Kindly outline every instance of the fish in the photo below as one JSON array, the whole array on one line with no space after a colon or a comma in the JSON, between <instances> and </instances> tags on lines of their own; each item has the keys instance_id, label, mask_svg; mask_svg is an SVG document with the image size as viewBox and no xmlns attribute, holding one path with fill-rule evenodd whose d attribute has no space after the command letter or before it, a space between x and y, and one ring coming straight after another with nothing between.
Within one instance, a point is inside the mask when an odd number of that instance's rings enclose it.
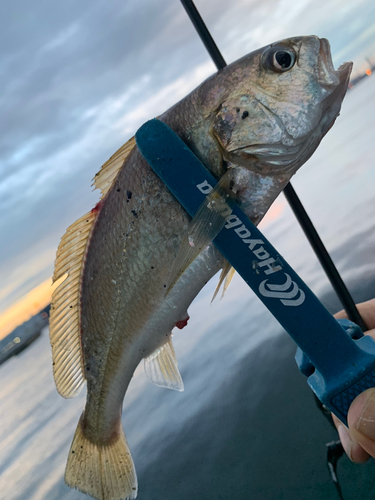
<instances>
[{"instance_id":1,"label":"fish","mask_svg":"<svg viewBox=\"0 0 375 500\"><path fill-rule=\"evenodd\" d=\"M136 472L121 421L123 399L136 368L143 359L146 375L159 386L182 391L184 387L172 342L172 330L187 325L189 305L205 284L221 269L220 283L226 288L234 271L212 243L213 235L206 224L207 210L202 210L192 219L146 163L132 137L103 166L93 180L94 187L101 190L101 197L95 207L68 228L58 247L53 278L58 285L53 294L50 318L50 339L52 350L54 379L58 392L65 398L76 397L86 380L87 386L86 404L77 426L66 465L65 480L68 485L99 500L136 499L138 488ZM215 73L183 99L158 117L176 132L200 160L219 181L226 177L231 181L222 185L256 226L293 175L313 153L338 116L348 85L352 63L345 63L335 70L332 61L329 42L313 35L282 40L252 52ZM186 259L186 254L193 245L191 234L202 235L203 243L194 255Z\"/></svg>"}]
</instances>

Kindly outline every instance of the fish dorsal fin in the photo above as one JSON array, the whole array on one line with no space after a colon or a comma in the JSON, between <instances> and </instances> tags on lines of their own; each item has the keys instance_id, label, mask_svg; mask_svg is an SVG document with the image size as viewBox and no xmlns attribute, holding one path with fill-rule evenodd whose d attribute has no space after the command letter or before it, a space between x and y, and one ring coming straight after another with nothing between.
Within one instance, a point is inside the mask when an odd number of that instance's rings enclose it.
<instances>
[{"instance_id":1,"label":"fish dorsal fin","mask_svg":"<svg viewBox=\"0 0 375 500\"><path fill-rule=\"evenodd\" d=\"M78 220L68 228L58 247L53 278L53 283L67 274L66 279L57 287L52 296L50 319L50 336L53 358L53 367L55 383L58 391L64 398L71 398L78 394L85 379L80 335L80 301L81 283L84 261L92 228L99 210L93 210ZM136 144L133 137L121 147L102 167L93 180L93 184L96 189L101 189L102 200L110 189L127 157Z\"/></svg>"},{"instance_id":2,"label":"fish dorsal fin","mask_svg":"<svg viewBox=\"0 0 375 500\"><path fill-rule=\"evenodd\" d=\"M93 223L96 217L96 212L92 211L80 218L68 228L59 245L56 256L53 283L67 274L65 280L53 291L50 315L50 336L53 358L53 368L55 383L58 391L64 398L71 398L78 394L84 381L84 374L81 351L80 330L80 286L83 263L86 252L87 244Z\"/></svg>"},{"instance_id":3,"label":"fish dorsal fin","mask_svg":"<svg viewBox=\"0 0 375 500\"><path fill-rule=\"evenodd\" d=\"M93 185L95 189L100 189L102 194L101 199L103 199L109 190L113 183L125 160L130 153L136 145L135 138L133 137L128 141L115 153L111 157L101 168L101 169L95 176L93 180Z\"/></svg>"},{"instance_id":4,"label":"fish dorsal fin","mask_svg":"<svg viewBox=\"0 0 375 500\"><path fill-rule=\"evenodd\" d=\"M183 392L184 388L183 382L179 371L175 352L171 338L168 342L158 349L149 357L145 358L144 363L145 372L148 378L158 386L176 390Z\"/></svg>"},{"instance_id":5,"label":"fish dorsal fin","mask_svg":"<svg viewBox=\"0 0 375 500\"><path fill-rule=\"evenodd\" d=\"M211 302L212 303L216 297L218 293L223 282L224 282L223 290L222 293L221 298L223 298L228 287L235 273L235 269L227 262L225 266L224 266L220 275L219 281L217 285L213 296Z\"/></svg>"}]
</instances>

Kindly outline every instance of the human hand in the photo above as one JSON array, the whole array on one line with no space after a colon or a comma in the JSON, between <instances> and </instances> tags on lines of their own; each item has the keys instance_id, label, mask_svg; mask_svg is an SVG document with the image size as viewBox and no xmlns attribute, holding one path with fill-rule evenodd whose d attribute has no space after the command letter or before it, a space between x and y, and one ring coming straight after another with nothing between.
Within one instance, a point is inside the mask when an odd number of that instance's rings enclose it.
<instances>
[{"instance_id":1,"label":"human hand","mask_svg":"<svg viewBox=\"0 0 375 500\"><path fill-rule=\"evenodd\" d=\"M339 434L342 445L347 455L353 462L362 463L368 460L370 456L375 457L375 388L370 388L357 396L350 406L348 414L348 428L332 413L332 417ZM375 341L375 298L366 302L356 305L359 311L366 324L370 329L364 333L371 336ZM336 319L347 318L345 311L341 311L334 315Z\"/></svg>"}]
</instances>

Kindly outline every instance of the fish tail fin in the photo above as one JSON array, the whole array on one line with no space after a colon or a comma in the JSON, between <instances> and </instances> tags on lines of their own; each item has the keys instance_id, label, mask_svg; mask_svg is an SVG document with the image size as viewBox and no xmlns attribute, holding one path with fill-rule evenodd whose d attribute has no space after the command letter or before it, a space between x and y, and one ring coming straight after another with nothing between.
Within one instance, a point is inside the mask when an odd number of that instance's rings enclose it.
<instances>
[{"instance_id":1,"label":"fish tail fin","mask_svg":"<svg viewBox=\"0 0 375 500\"><path fill-rule=\"evenodd\" d=\"M65 474L65 481L70 487L75 488L99 500L129 500L137 497L137 478L133 462L123 429L119 426L120 431L117 437L108 444L100 445L91 442L84 434L81 418L76 430L69 454Z\"/></svg>"}]
</instances>

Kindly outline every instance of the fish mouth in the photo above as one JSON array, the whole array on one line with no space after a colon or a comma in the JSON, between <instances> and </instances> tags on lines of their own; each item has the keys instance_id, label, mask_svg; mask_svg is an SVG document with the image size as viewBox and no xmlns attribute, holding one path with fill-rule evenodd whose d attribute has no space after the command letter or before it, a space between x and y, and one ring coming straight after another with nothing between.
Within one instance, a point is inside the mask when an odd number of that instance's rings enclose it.
<instances>
[{"instance_id":1,"label":"fish mouth","mask_svg":"<svg viewBox=\"0 0 375 500\"><path fill-rule=\"evenodd\" d=\"M346 93L348 86L353 63L349 62L343 63L336 71L333 65L329 41L323 38L319 39L320 45L318 65L318 81L322 88L326 90L327 96L323 102L323 115L320 126L322 137L327 133L334 123L340 111L341 105Z\"/></svg>"},{"instance_id":2,"label":"fish mouth","mask_svg":"<svg viewBox=\"0 0 375 500\"><path fill-rule=\"evenodd\" d=\"M339 75L337 73L333 65L331 52L330 45L327 39L321 38L323 39L319 39L320 45L318 63L318 72L319 74L318 81L320 85L329 89L338 86L340 83Z\"/></svg>"},{"instance_id":3,"label":"fish mouth","mask_svg":"<svg viewBox=\"0 0 375 500\"><path fill-rule=\"evenodd\" d=\"M319 39L320 45L318 63L318 81L320 85L328 90L332 90L339 86L345 86L345 92L347 87L353 64L349 62L343 64L336 70L335 70L332 59L330 45L327 39L321 38L323 39Z\"/></svg>"}]
</instances>

